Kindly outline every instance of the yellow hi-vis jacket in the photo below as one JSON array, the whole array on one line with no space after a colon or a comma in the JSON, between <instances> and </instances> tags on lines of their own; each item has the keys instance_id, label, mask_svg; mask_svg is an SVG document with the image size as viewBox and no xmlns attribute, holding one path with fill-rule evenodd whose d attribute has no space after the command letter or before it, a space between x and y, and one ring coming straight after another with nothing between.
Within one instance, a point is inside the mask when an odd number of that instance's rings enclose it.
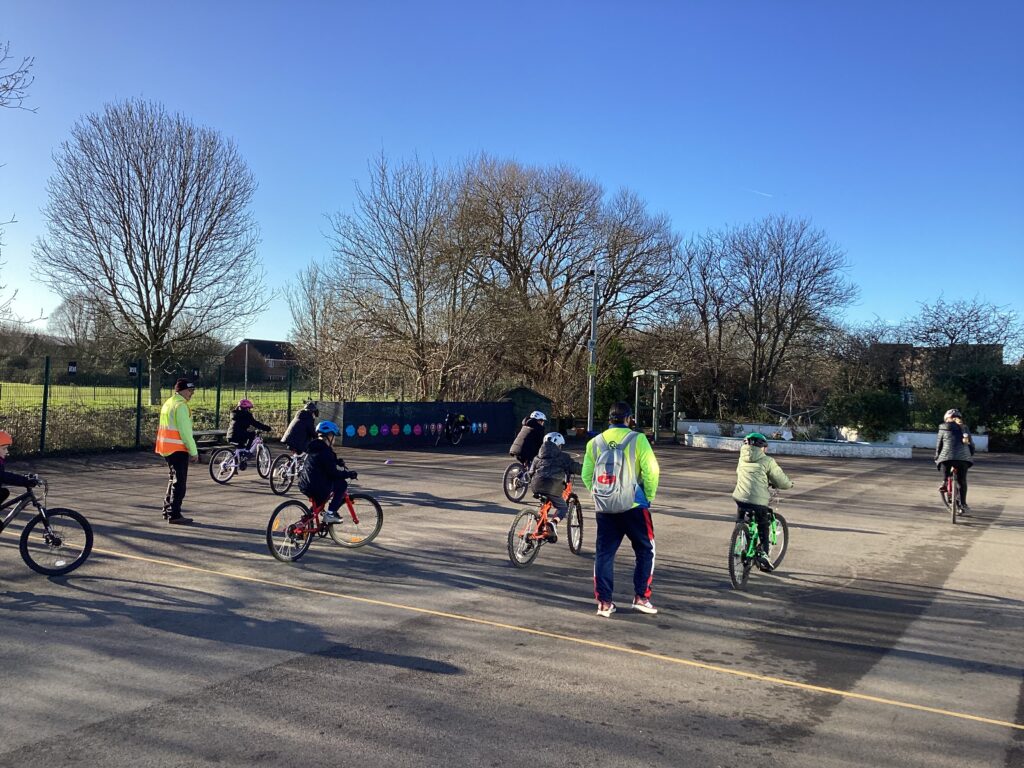
<instances>
[{"instance_id":1,"label":"yellow hi-vis jacket","mask_svg":"<svg viewBox=\"0 0 1024 768\"><path fill-rule=\"evenodd\" d=\"M192 432L192 422L190 409L185 398L175 392L163 405L160 413L159 426L156 438L155 452L163 456L168 456L176 452L186 451L193 457L198 455L198 450Z\"/></svg>"}]
</instances>

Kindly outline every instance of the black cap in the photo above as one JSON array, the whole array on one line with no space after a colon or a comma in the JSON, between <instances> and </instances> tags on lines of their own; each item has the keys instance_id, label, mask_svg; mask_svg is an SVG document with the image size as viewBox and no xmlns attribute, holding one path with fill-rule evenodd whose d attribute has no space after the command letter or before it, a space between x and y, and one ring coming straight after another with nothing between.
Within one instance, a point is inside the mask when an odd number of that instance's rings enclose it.
<instances>
[{"instance_id":1,"label":"black cap","mask_svg":"<svg viewBox=\"0 0 1024 768\"><path fill-rule=\"evenodd\" d=\"M612 405L609 411L608 421L612 423L624 423L632 414L632 410L628 403L620 401Z\"/></svg>"},{"instance_id":2,"label":"black cap","mask_svg":"<svg viewBox=\"0 0 1024 768\"><path fill-rule=\"evenodd\" d=\"M195 389L196 385L188 379L184 378L180 378L175 381L174 390L175 392L179 392L186 389Z\"/></svg>"}]
</instances>

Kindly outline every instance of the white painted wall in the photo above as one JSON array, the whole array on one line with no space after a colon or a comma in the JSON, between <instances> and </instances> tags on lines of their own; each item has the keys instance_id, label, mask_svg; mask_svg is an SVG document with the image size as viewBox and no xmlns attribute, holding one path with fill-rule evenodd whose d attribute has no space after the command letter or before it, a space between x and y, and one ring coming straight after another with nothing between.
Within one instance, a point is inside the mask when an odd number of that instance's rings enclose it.
<instances>
[{"instance_id":1,"label":"white painted wall","mask_svg":"<svg viewBox=\"0 0 1024 768\"><path fill-rule=\"evenodd\" d=\"M912 448L908 445L883 445L849 442L825 442L769 440L771 455L795 455L849 458L869 458L908 459L912 458ZM699 433L686 433L684 440L686 445L691 447L738 451L743 444L742 437L724 437Z\"/></svg>"}]
</instances>

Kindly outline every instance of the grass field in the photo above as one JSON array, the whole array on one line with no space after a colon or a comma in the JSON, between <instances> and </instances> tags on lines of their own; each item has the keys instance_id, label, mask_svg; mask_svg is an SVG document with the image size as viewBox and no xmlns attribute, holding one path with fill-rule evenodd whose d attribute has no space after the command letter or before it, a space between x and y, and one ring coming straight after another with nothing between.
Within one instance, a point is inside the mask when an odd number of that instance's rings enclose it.
<instances>
[{"instance_id":1,"label":"grass field","mask_svg":"<svg viewBox=\"0 0 1024 768\"><path fill-rule=\"evenodd\" d=\"M62 385L50 385L49 404L54 406L67 405L76 405L80 407L119 407L134 408L137 396L136 388L99 385ZM43 385L6 382L0 382L0 407L17 407L22 408L41 407L43 398ZM254 401L257 408L279 410L288 406L288 390L271 390L250 386L248 397ZM221 392L221 410L226 411L246 394L242 386L225 385ZM216 389L198 388L191 402L199 407L213 409L216 404ZM306 398L315 398L315 392L295 389L292 393L292 408L297 408ZM148 405L148 387L143 389L143 404ZM170 395L170 388L164 388L161 400Z\"/></svg>"}]
</instances>

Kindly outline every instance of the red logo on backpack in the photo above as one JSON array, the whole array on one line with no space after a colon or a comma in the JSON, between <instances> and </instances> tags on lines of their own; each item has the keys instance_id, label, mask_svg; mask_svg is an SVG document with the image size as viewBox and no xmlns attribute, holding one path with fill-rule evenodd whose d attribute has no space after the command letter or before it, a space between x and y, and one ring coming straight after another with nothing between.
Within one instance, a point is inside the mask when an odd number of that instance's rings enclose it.
<instances>
[{"instance_id":1,"label":"red logo on backpack","mask_svg":"<svg viewBox=\"0 0 1024 768\"><path fill-rule=\"evenodd\" d=\"M616 480L616 476L608 474L602 474L598 475L596 479L598 483L609 485L614 484Z\"/></svg>"}]
</instances>

